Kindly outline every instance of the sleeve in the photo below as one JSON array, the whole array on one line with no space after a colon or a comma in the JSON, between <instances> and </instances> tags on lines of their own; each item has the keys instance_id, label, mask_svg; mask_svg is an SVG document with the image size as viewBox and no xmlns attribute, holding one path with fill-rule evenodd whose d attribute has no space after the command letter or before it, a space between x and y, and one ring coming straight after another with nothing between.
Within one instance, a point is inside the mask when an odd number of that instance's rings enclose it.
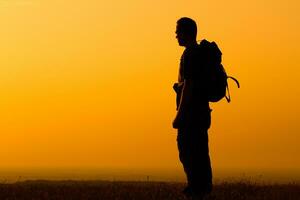
<instances>
[{"instance_id":1,"label":"sleeve","mask_svg":"<svg viewBox=\"0 0 300 200\"><path fill-rule=\"evenodd\" d=\"M199 56L196 51L186 51L183 57L183 78L185 79L189 79L193 80L201 78L199 76L201 65L200 67Z\"/></svg>"}]
</instances>

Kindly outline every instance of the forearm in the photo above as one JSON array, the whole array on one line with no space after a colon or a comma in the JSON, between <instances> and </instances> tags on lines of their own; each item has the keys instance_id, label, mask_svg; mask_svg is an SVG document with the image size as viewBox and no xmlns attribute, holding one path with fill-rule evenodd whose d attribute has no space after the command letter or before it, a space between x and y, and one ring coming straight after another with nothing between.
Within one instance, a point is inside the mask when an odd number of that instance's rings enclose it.
<instances>
[{"instance_id":1,"label":"forearm","mask_svg":"<svg viewBox=\"0 0 300 200\"><path fill-rule=\"evenodd\" d=\"M188 110L189 105L191 100L191 96L192 92L191 93L192 87L192 85L190 81L185 79L183 88L182 90L180 102L178 110L176 117L176 118L183 119L184 117L184 116Z\"/></svg>"}]
</instances>

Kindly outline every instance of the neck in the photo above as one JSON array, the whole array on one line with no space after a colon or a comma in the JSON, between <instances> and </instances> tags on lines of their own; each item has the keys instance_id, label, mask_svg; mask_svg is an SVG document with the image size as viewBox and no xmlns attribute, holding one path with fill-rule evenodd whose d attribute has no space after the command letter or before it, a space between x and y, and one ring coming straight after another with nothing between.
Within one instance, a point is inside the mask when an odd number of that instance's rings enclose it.
<instances>
[{"instance_id":1,"label":"neck","mask_svg":"<svg viewBox=\"0 0 300 200\"><path fill-rule=\"evenodd\" d=\"M187 48L192 47L197 45L197 41L195 40L191 40L190 42L189 40L185 46Z\"/></svg>"}]
</instances>

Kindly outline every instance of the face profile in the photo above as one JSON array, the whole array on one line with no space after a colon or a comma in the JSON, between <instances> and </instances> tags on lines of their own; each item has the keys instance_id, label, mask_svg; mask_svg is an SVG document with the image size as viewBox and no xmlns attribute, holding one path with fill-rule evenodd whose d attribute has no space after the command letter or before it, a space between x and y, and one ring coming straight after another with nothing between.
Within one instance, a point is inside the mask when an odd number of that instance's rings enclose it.
<instances>
[{"instance_id":1,"label":"face profile","mask_svg":"<svg viewBox=\"0 0 300 200\"><path fill-rule=\"evenodd\" d=\"M197 26L195 21L189 18L183 17L185 18L182 18L177 21L176 30L176 37L180 46L188 47L189 46L195 45L196 41L197 31Z\"/></svg>"},{"instance_id":2,"label":"face profile","mask_svg":"<svg viewBox=\"0 0 300 200\"><path fill-rule=\"evenodd\" d=\"M185 46L185 39L184 34L182 30L178 24L176 27L176 32L175 32L176 34L176 38L180 46Z\"/></svg>"}]
</instances>

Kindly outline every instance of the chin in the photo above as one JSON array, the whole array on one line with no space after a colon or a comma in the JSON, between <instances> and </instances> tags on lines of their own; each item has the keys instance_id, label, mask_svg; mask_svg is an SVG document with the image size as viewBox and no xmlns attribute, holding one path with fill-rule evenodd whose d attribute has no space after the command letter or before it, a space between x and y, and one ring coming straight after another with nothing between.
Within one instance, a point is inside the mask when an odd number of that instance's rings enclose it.
<instances>
[{"instance_id":1,"label":"chin","mask_svg":"<svg viewBox=\"0 0 300 200\"><path fill-rule=\"evenodd\" d=\"M179 46L183 46L185 45L181 42L178 42Z\"/></svg>"}]
</instances>

